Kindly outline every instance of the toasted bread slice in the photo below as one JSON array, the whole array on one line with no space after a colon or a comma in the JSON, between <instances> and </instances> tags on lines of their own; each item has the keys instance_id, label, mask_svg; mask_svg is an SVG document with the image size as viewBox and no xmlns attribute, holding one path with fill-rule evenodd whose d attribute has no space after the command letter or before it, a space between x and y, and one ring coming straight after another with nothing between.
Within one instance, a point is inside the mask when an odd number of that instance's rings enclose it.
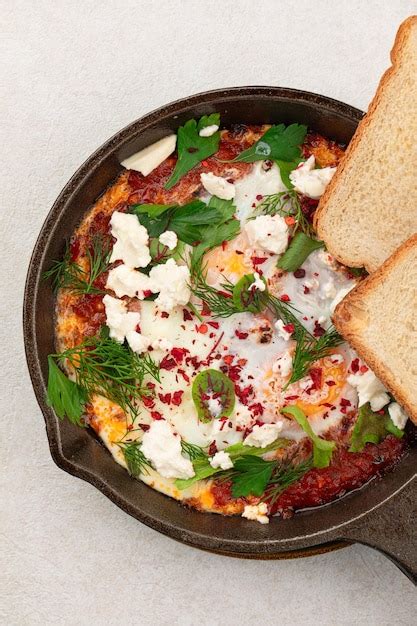
<instances>
[{"instance_id":1,"label":"toasted bread slice","mask_svg":"<svg viewBox=\"0 0 417 626\"><path fill-rule=\"evenodd\" d=\"M382 266L362 282L339 303L334 312L333 321L337 329L356 350L402 406L413 422L417 425L417 233L402 244Z\"/></svg>"},{"instance_id":2,"label":"toasted bread slice","mask_svg":"<svg viewBox=\"0 0 417 626\"><path fill-rule=\"evenodd\" d=\"M391 55L392 67L385 72L367 114L360 123L352 140L332 180L321 199L315 217L315 226L320 238L324 240L329 251L342 263L351 267L364 267L371 273L402 243L417 231L417 50L417 16L411 16L400 26Z\"/></svg>"}]
</instances>

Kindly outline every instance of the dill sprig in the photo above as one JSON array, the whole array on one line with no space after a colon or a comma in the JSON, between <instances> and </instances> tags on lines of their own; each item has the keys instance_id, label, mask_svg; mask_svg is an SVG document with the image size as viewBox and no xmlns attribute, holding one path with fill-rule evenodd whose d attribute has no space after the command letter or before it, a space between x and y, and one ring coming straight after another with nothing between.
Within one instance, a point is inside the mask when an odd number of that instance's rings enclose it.
<instances>
[{"instance_id":1,"label":"dill sprig","mask_svg":"<svg viewBox=\"0 0 417 626\"><path fill-rule=\"evenodd\" d=\"M311 238L314 234L312 227L303 212L299 198L295 190L288 190L265 196L263 200L258 204L255 210L256 215L264 214L265 215L279 215L283 217L294 217L295 220L294 235L299 229Z\"/></svg>"},{"instance_id":2,"label":"dill sprig","mask_svg":"<svg viewBox=\"0 0 417 626\"><path fill-rule=\"evenodd\" d=\"M95 393L102 395L117 404L125 411L136 416L138 409L135 402L143 396L149 394L149 390L142 387L145 375L149 375L159 382L159 368L149 354L138 355L129 348L109 338L96 336L87 338L79 345L52 356L62 363L68 362L74 370L77 384L85 391L88 397Z\"/></svg>"},{"instance_id":3,"label":"dill sprig","mask_svg":"<svg viewBox=\"0 0 417 626\"><path fill-rule=\"evenodd\" d=\"M207 455L202 447L183 440L181 442L182 452L188 456L191 461L198 459L206 459Z\"/></svg>"},{"instance_id":4,"label":"dill sprig","mask_svg":"<svg viewBox=\"0 0 417 626\"><path fill-rule=\"evenodd\" d=\"M266 501L271 507L279 497L288 487L302 478L302 476L312 468L312 457L303 462L296 465L289 461L282 462L277 464L268 483L264 493L262 497L262 501Z\"/></svg>"},{"instance_id":5,"label":"dill sprig","mask_svg":"<svg viewBox=\"0 0 417 626\"><path fill-rule=\"evenodd\" d=\"M291 384L301 379L306 376L312 364L318 360L327 356L332 348L341 344L344 340L339 334L334 327L330 327L324 334L316 339L309 334L305 330L299 334L293 358L292 367L292 373L284 389L285 389Z\"/></svg>"},{"instance_id":6,"label":"dill sprig","mask_svg":"<svg viewBox=\"0 0 417 626\"><path fill-rule=\"evenodd\" d=\"M150 462L146 458L141 449L141 442L137 441L127 442L121 441L116 444L122 449L129 473L134 477L138 477L139 475L148 473L151 466Z\"/></svg>"},{"instance_id":7,"label":"dill sprig","mask_svg":"<svg viewBox=\"0 0 417 626\"><path fill-rule=\"evenodd\" d=\"M97 234L92 241L91 247L86 250L86 257L88 265L88 270L84 270L81 266L71 259L71 254L69 246L67 245L62 261L54 261L52 267L42 275L45 280L51 279L55 293L59 288L66 289L77 295L105 293L102 289L95 287L94 284L98 277L108 269L109 265L110 254L109 243Z\"/></svg>"},{"instance_id":8,"label":"dill sprig","mask_svg":"<svg viewBox=\"0 0 417 626\"><path fill-rule=\"evenodd\" d=\"M209 285L206 280L206 272L200 258L199 262L195 262L190 266L191 278L190 288L194 296L198 298L207 305L213 317L221 317L225 318L242 311L236 305L232 297L233 287L231 283L222 284L223 292Z\"/></svg>"}]
</instances>

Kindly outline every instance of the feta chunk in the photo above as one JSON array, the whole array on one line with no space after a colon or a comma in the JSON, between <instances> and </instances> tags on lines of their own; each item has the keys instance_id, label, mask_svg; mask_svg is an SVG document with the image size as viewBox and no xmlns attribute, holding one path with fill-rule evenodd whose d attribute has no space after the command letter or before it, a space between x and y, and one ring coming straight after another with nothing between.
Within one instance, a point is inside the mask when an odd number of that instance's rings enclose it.
<instances>
[{"instance_id":1,"label":"feta chunk","mask_svg":"<svg viewBox=\"0 0 417 626\"><path fill-rule=\"evenodd\" d=\"M287 331L284 327L287 325L280 319L279 318L275 323L274 325L277 331L278 336L284 340L285 341L289 341L292 335L292 333Z\"/></svg>"},{"instance_id":2,"label":"feta chunk","mask_svg":"<svg viewBox=\"0 0 417 626\"><path fill-rule=\"evenodd\" d=\"M250 285L248 289L251 290L258 290L262 292L266 290L266 285L264 281L261 278L258 272L254 272L254 282Z\"/></svg>"},{"instance_id":3,"label":"feta chunk","mask_svg":"<svg viewBox=\"0 0 417 626\"><path fill-rule=\"evenodd\" d=\"M260 522L262 524L269 524L269 518L267 515L267 511L268 511L266 503L261 503L256 505L245 505L242 515L246 519Z\"/></svg>"},{"instance_id":4,"label":"feta chunk","mask_svg":"<svg viewBox=\"0 0 417 626\"><path fill-rule=\"evenodd\" d=\"M164 420L155 420L150 426L149 430L145 432L143 436L141 449L144 455L153 465L158 472L165 478L178 478L185 479L193 477L195 474L191 461L182 456L181 438L175 434L170 424Z\"/></svg>"},{"instance_id":5,"label":"feta chunk","mask_svg":"<svg viewBox=\"0 0 417 626\"><path fill-rule=\"evenodd\" d=\"M215 175L211 172L207 173L202 173L200 177L201 178L201 182L206 191L210 194L224 200L232 200L235 196L235 189L234 185L223 178Z\"/></svg>"},{"instance_id":6,"label":"feta chunk","mask_svg":"<svg viewBox=\"0 0 417 626\"><path fill-rule=\"evenodd\" d=\"M287 350L279 356L272 366L272 372L280 374L283 379L289 376L292 370L292 358L291 353Z\"/></svg>"},{"instance_id":7,"label":"feta chunk","mask_svg":"<svg viewBox=\"0 0 417 626\"><path fill-rule=\"evenodd\" d=\"M172 342L165 338L159 338L161 339L157 339L152 342L152 348L156 350L157 349L168 352L169 351L173 348L173 346Z\"/></svg>"},{"instance_id":8,"label":"feta chunk","mask_svg":"<svg viewBox=\"0 0 417 626\"><path fill-rule=\"evenodd\" d=\"M315 158L312 154L304 163L290 173L289 177L296 191L314 199L319 199L324 192L326 187L331 180L336 170L336 167L327 167L319 169L314 169L315 165Z\"/></svg>"},{"instance_id":9,"label":"feta chunk","mask_svg":"<svg viewBox=\"0 0 417 626\"><path fill-rule=\"evenodd\" d=\"M151 269L149 276L150 280L151 290L155 293L160 293L154 302L163 310L169 312L177 305L184 305L188 303L191 293L189 285L190 279L190 272L187 266L183 265L178 265L172 257L164 264L157 265Z\"/></svg>"},{"instance_id":10,"label":"feta chunk","mask_svg":"<svg viewBox=\"0 0 417 626\"><path fill-rule=\"evenodd\" d=\"M167 246L169 250L173 250L177 247L178 239L177 234L173 231L164 231L159 237L159 241L162 245Z\"/></svg>"},{"instance_id":11,"label":"feta chunk","mask_svg":"<svg viewBox=\"0 0 417 626\"><path fill-rule=\"evenodd\" d=\"M265 448L276 440L280 431L281 431L283 426L283 422L281 421L274 424L265 424L261 426L257 425L253 427L252 431L244 440L245 445L263 448Z\"/></svg>"},{"instance_id":12,"label":"feta chunk","mask_svg":"<svg viewBox=\"0 0 417 626\"><path fill-rule=\"evenodd\" d=\"M229 453L223 451L219 451L211 458L209 460L210 465L215 469L219 468L223 470L231 469L233 466L233 462L230 457Z\"/></svg>"},{"instance_id":13,"label":"feta chunk","mask_svg":"<svg viewBox=\"0 0 417 626\"><path fill-rule=\"evenodd\" d=\"M140 353L144 351L149 343L147 339L135 330L140 321L140 313L127 311L126 303L122 300L120 300L109 295L105 295L103 299L103 303L105 307L106 319L106 323L109 329L109 336L121 344L126 338L133 351Z\"/></svg>"},{"instance_id":14,"label":"feta chunk","mask_svg":"<svg viewBox=\"0 0 417 626\"><path fill-rule=\"evenodd\" d=\"M171 134L129 157L121 162L122 166L139 172L146 176L162 163L168 156L174 152L177 138L175 134Z\"/></svg>"},{"instance_id":15,"label":"feta chunk","mask_svg":"<svg viewBox=\"0 0 417 626\"><path fill-rule=\"evenodd\" d=\"M112 214L110 222L112 235L116 238L110 259L111 262L121 260L128 266L132 268L141 267L145 267L150 263L151 259L148 243L149 239L147 229L140 224L138 218L132 214L127 214L116 211Z\"/></svg>"},{"instance_id":16,"label":"feta chunk","mask_svg":"<svg viewBox=\"0 0 417 626\"><path fill-rule=\"evenodd\" d=\"M368 369L368 371L362 374L352 374L347 377L347 382L357 390L359 398L358 406L360 407L369 402L372 410L376 412L384 407L391 400L385 388L382 384L376 377L372 371Z\"/></svg>"},{"instance_id":17,"label":"feta chunk","mask_svg":"<svg viewBox=\"0 0 417 626\"><path fill-rule=\"evenodd\" d=\"M401 430L404 429L408 419L408 417L399 404L393 401L388 407L388 412L391 419L394 425Z\"/></svg>"},{"instance_id":18,"label":"feta chunk","mask_svg":"<svg viewBox=\"0 0 417 626\"><path fill-rule=\"evenodd\" d=\"M120 298L124 296L133 297L137 296L140 300L145 298L144 292L150 291L150 280L148 276L124 264L122 264L110 270L107 277L106 288L111 289Z\"/></svg>"},{"instance_id":19,"label":"feta chunk","mask_svg":"<svg viewBox=\"0 0 417 626\"><path fill-rule=\"evenodd\" d=\"M276 254L281 254L286 250L288 243L288 227L284 218L278 215L273 216L267 215L261 215L247 222L244 227L247 236L250 244L256 248L260 248L266 251Z\"/></svg>"},{"instance_id":20,"label":"feta chunk","mask_svg":"<svg viewBox=\"0 0 417 626\"><path fill-rule=\"evenodd\" d=\"M199 131L199 136L202 137L209 137L213 135L219 130L219 126L215 124L211 125L210 125L203 128Z\"/></svg>"}]
</instances>

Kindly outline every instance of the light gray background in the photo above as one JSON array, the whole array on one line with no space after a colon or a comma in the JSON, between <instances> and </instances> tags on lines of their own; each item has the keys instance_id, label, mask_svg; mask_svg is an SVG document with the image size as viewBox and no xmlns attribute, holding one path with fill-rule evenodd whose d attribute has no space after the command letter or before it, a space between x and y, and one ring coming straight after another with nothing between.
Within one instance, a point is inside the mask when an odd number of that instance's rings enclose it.
<instances>
[{"instance_id":1,"label":"light gray background","mask_svg":"<svg viewBox=\"0 0 417 626\"><path fill-rule=\"evenodd\" d=\"M1 149L1 342L2 415L0 456L1 468L0 624L142 624L323 624L413 624L416 618L417 602L414 586L387 560L367 547L355 546L335 553L302 560L274 562L241 561L203 553L174 542L135 522L89 485L55 468L49 453L42 417L34 398L25 365L21 332L21 307L26 268L35 239L53 201L72 173L94 149L120 128L153 108L185 95L217 87L258 84L291 86L322 93L365 109L387 64L394 35L402 19L417 11L416 1L254 0L126 0L122 1L90 0L0 0L0 18L2 22Z\"/></svg>"}]
</instances>

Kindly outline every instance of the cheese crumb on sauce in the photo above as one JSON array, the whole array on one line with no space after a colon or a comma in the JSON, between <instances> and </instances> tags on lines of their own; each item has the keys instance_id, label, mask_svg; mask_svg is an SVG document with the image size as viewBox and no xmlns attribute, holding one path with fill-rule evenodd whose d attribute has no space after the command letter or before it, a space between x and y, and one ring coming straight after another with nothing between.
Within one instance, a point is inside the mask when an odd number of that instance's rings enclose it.
<instances>
[{"instance_id":1,"label":"cheese crumb on sauce","mask_svg":"<svg viewBox=\"0 0 417 626\"><path fill-rule=\"evenodd\" d=\"M319 169L314 169L315 165L315 158L312 154L308 159L297 168L290 173L289 177L296 191L305 195L313 199L317 199L321 197L332 178L336 170L336 167L326 167Z\"/></svg>"},{"instance_id":2,"label":"cheese crumb on sauce","mask_svg":"<svg viewBox=\"0 0 417 626\"><path fill-rule=\"evenodd\" d=\"M214 124L210 125L203 128L199 131L199 136L202 137L209 137L213 135L219 130L219 126Z\"/></svg>"},{"instance_id":3,"label":"cheese crumb on sauce","mask_svg":"<svg viewBox=\"0 0 417 626\"><path fill-rule=\"evenodd\" d=\"M149 174L165 160L169 156L174 152L177 138L175 134L162 138L162 139L134 154L121 162L121 165L126 168L138 171L145 176Z\"/></svg>"},{"instance_id":4,"label":"cheese crumb on sauce","mask_svg":"<svg viewBox=\"0 0 417 626\"><path fill-rule=\"evenodd\" d=\"M106 323L109 329L109 336L121 344L126 339L133 351L141 353L146 350L149 343L147 339L135 330L140 321L140 313L127 311L126 303L122 300L120 300L109 295L105 295L103 299L103 303L105 307L106 319Z\"/></svg>"},{"instance_id":5,"label":"cheese crumb on sauce","mask_svg":"<svg viewBox=\"0 0 417 626\"><path fill-rule=\"evenodd\" d=\"M283 426L283 421L278 422L273 424L263 424L262 426L256 425L253 427L252 431L244 440L244 444L250 446L265 448L276 440Z\"/></svg>"},{"instance_id":6,"label":"cheese crumb on sauce","mask_svg":"<svg viewBox=\"0 0 417 626\"><path fill-rule=\"evenodd\" d=\"M184 265L178 265L172 257L164 264L160 264L153 267L149 273L150 283L150 287L153 292L159 294L154 302L163 310L169 312L177 305L186 305L190 298L191 292L189 287L190 277L190 272L188 267Z\"/></svg>"},{"instance_id":7,"label":"cheese crumb on sauce","mask_svg":"<svg viewBox=\"0 0 417 626\"><path fill-rule=\"evenodd\" d=\"M360 407L369 402L372 411L376 411L381 410L384 406L390 402L390 398L385 388L372 371L369 369L364 373L352 374L347 377L347 382L357 390L359 398L358 406Z\"/></svg>"},{"instance_id":8,"label":"cheese crumb on sauce","mask_svg":"<svg viewBox=\"0 0 417 626\"><path fill-rule=\"evenodd\" d=\"M156 420L151 424L149 429L143 436L141 449L144 455L154 466L157 471L165 478L178 478L185 479L193 477L195 474L191 461L182 456L181 438L175 434L168 422L164 420Z\"/></svg>"},{"instance_id":9,"label":"cheese crumb on sauce","mask_svg":"<svg viewBox=\"0 0 417 626\"><path fill-rule=\"evenodd\" d=\"M267 503L261 503L256 505L246 505L242 514L242 518L243 517L249 520L257 521L262 524L269 524L269 517L265 514L267 514Z\"/></svg>"},{"instance_id":10,"label":"cheese crumb on sauce","mask_svg":"<svg viewBox=\"0 0 417 626\"><path fill-rule=\"evenodd\" d=\"M209 460L210 465L215 469L219 468L223 470L231 469L233 466L233 462L230 457L229 453L223 451L219 451L212 457Z\"/></svg>"},{"instance_id":11,"label":"cheese crumb on sauce","mask_svg":"<svg viewBox=\"0 0 417 626\"><path fill-rule=\"evenodd\" d=\"M140 224L138 219L135 215L123 213L116 211L112 215L110 222L111 230L112 235L116 238L110 259L110 263L121 259L130 268L145 267L151 262L148 243L149 239L147 229Z\"/></svg>"},{"instance_id":12,"label":"cheese crumb on sauce","mask_svg":"<svg viewBox=\"0 0 417 626\"><path fill-rule=\"evenodd\" d=\"M226 200L232 200L235 196L235 186L223 178L215 175L211 172L207 173L202 173L200 177L203 186L208 193L221 199Z\"/></svg>"},{"instance_id":13,"label":"cheese crumb on sauce","mask_svg":"<svg viewBox=\"0 0 417 626\"><path fill-rule=\"evenodd\" d=\"M247 222L244 227L246 234L251 245L255 248L259 248L275 254L282 254L286 249L288 245L288 238L289 230L284 218L278 215L273 216L267 215L261 215Z\"/></svg>"},{"instance_id":14,"label":"cheese crumb on sauce","mask_svg":"<svg viewBox=\"0 0 417 626\"><path fill-rule=\"evenodd\" d=\"M150 280L147 275L124 264L122 264L109 271L106 284L106 288L111 289L119 298L124 296L133 297L137 296L140 300L144 299L146 291L150 291Z\"/></svg>"},{"instance_id":15,"label":"cheese crumb on sauce","mask_svg":"<svg viewBox=\"0 0 417 626\"><path fill-rule=\"evenodd\" d=\"M177 234L173 231L164 231L159 237L159 241L162 245L167 246L169 250L173 250L177 247L178 239Z\"/></svg>"}]
</instances>

